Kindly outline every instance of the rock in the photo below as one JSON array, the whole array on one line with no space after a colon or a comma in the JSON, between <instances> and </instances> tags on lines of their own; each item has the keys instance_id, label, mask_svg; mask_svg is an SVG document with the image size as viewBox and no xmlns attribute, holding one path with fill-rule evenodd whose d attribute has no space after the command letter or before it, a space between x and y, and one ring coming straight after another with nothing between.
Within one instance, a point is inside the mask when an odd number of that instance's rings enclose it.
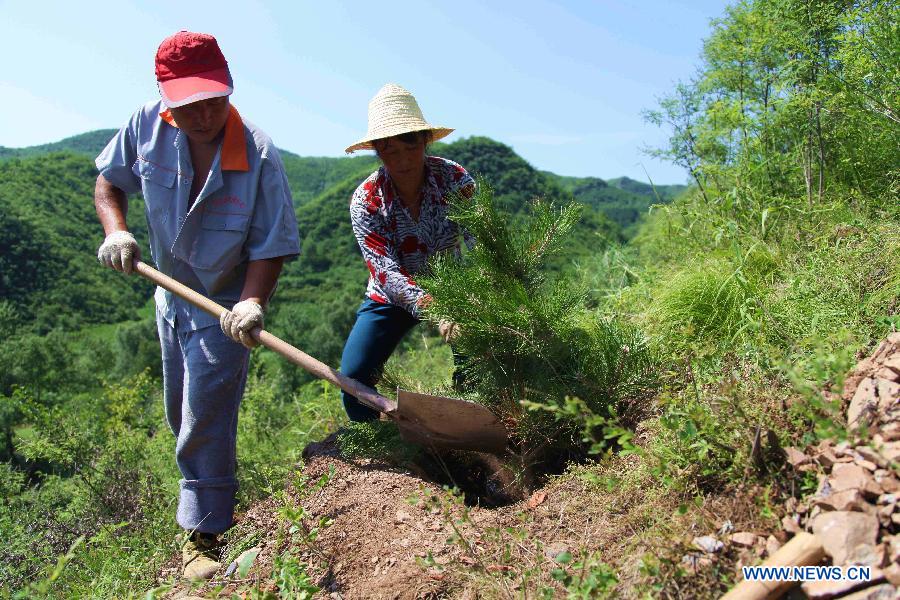
<instances>
[{"instance_id":1,"label":"rock","mask_svg":"<svg viewBox=\"0 0 900 600\"><path fill-rule=\"evenodd\" d=\"M777 538L771 535L766 539L766 552L767 556L771 557L773 555L781 548L782 544Z\"/></svg>"},{"instance_id":2,"label":"rock","mask_svg":"<svg viewBox=\"0 0 900 600\"><path fill-rule=\"evenodd\" d=\"M879 449L881 454L887 462L900 462L900 442L892 441L887 441Z\"/></svg>"},{"instance_id":3,"label":"rock","mask_svg":"<svg viewBox=\"0 0 900 600\"><path fill-rule=\"evenodd\" d=\"M847 413L848 425L853 428L871 420L871 415L878 404L876 384L874 379L870 378L866 378L860 382L852 399Z\"/></svg>"},{"instance_id":4,"label":"rock","mask_svg":"<svg viewBox=\"0 0 900 600\"><path fill-rule=\"evenodd\" d=\"M823 497L815 497L812 501L814 505L820 506L829 510L866 512L867 505L859 489L853 488L835 492Z\"/></svg>"},{"instance_id":5,"label":"rock","mask_svg":"<svg viewBox=\"0 0 900 600\"><path fill-rule=\"evenodd\" d=\"M817 462L826 468L826 469L831 468L836 464L841 463L848 463L853 461L853 456L837 456L833 451L826 449L817 456Z\"/></svg>"},{"instance_id":6,"label":"rock","mask_svg":"<svg viewBox=\"0 0 900 600\"><path fill-rule=\"evenodd\" d=\"M831 556L834 565L844 565L852 549L861 544L868 544L874 546L877 540L879 525L877 517L859 512L834 511L820 514L815 519L812 524L813 533L821 539L826 553Z\"/></svg>"},{"instance_id":7,"label":"rock","mask_svg":"<svg viewBox=\"0 0 900 600\"><path fill-rule=\"evenodd\" d=\"M797 515L792 516L787 515L781 519L782 528L787 532L793 534L799 533L801 530L799 526L799 520Z\"/></svg>"},{"instance_id":8,"label":"rock","mask_svg":"<svg viewBox=\"0 0 900 600\"><path fill-rule=\"evenodd\" d=\"M873 475L875 480L884 491L886 494L900 494L900 481L888 471L883 469L879 469Z\"/></svg>"},{"instance_id":9,"label":"rock","mask_svg":"<svg viewBox=\"0 0 900 600\"><path fill-rule=\"evenodd\" d=\"M873 567L880 567L884 554L884 550L882 546L879 554L879 548L875 546L867 544L860 544L853 549L848 556L847 560L847 564L854 565L859 565Z\"/></svg>"},{"instance_id":10,"label":"rock","mask_svg":"<svg viewBox=\"0 0 900 600\"><path fill-rule=\"evenodd\" d=\"M879 401L878 407L880 411L885 412L895 403L900 401L900 383L883 378L876 378Z\"/></svg>"},{"instance_id":11,"label":"rock","mask_svg":"<svg viewBox=\"0 0 900 600\"><path fill-rule=\"evenodd\" d=\"M883 463L883 459L879 453L869 446L865 445L866 446L859 446L855 449L858 455L863 459L879 465Z\"/></svg>"},{"instance_id":12,"label":"rock","mask_svg":"<svg viewBox=\"0 0 900 600\"><path fill-rule=\"evenodd\" d=\"M893 421L882 427L880 433L887 442L897 442L900 438L900 421ZM890 460L896 460L896 453L895 458Z\"/></svg>"},{"instance_id":13,"label":"rock","mask_svg":"<svg viewBox=\"0 0 900 600\"><path fill-rule=\"evenodd\" d=\"M805 464L811 463L812 459L806 454L794 447L785 447L784 449L788 463L795 468Z\"/></svg>"},{"instance_id":14,"label":"rock","mask_svg":"<svg viewBox=\"0 0 900 600\"><path fill-rule=\"evenodd\" d=\"M900 353L896 353L886 360L884 362L882 366L900 375Z\"/></svg>"},{"instance_id":15,"label":"rock","mask_svg":"<svg viewBox=\"0 0 900 600\"><path fill-rule=\"evenodd\" d=\"M759 536L750 532L738 532L730 535L730 541L737 546L742 547L751 547L755 545Z\"/></svg>"},{"instance_id":16,"label":"rock","mask_svg":"<svg viewBox=\"0 0 900 600\"><path fill-rule=\"evenodd\" d=\"M877 496L883 492L874 479L871 473L856 464L837 464L833 469L830 477L828 483L834 492L853 489L857 489L865 494Z\"/></svg>"},{"instance_id":17,"label":"rock","mask_svg":"<svg viewBox=\"0 0 900 600\"><path fill-rule=\"evenodd\" d=\"M834 598L861 588L870 586L874 583L880 583L886 580L881 570L875 569L871 569L871 579L868 581L846 580L831 580L809 581L802 584L801 588L811 600L829 599Z\"/></svg>"},{"instance_id":18,"label":"rock","mask_svg":"<svg viewBox=\"0 0 900 600\"><path fill-rule=\"evenodd\" d=\"M886 545L886 549L888 553L889 562L896 563L900 562L900 534L897 535L887 536L882 540Z\"/></svg>"},{"instance_id":19,"label":"rock","mask_svg":"<svg viewBox=\"0 0 900 600\"><path fill-rule=\"evenodd\" d=\"M895 586L900 586L900 564L896 563L892 563L883 570L886 580L890 583Z\"/></svg>"},{"instance_id":20,"label":"rock","mask_svg":"<svg viewBox=\"0 0 900 600\"><path fill-rule=\"evenodd\" d=\"M568 547L565 543L561 542L554 542L544 547L544 554L548 559L555 560L556 557L564 552L568 552Z\"/></svg>"},{"instance_id":21,"label":"rock","mask_svg":"<svg viewBox=\"0 0 900 600\"><path fill-rule=\"evenodd\" d=\"M896 381L900 381L900 374L893 370L887 367L882 367L874 373L875 377L888 380Z\"/></svg>"},{"instance_id":22,"label":"rock","mask_svg":"<svg viewBox=\"0 0 900 600\"><path fill-rule=\"evenodd\" d=\"M699 537L695 537L692 542L695 547L709 554L717 553L723 549L724 545L723 543L712 536L703 536Z\"/></svg>"},{"instance_id":23,"label":"rock","mask_svg":"<svg viewBox=\"0 0 900 600\"><path fill-rule=\"evenodd\" d=\"M896 589L889 582L884 584L873 586L841 597L841 600L896 600Z\"/></svg>"},{"instance_id":24,"label":"rock","mask_svg":"<svg viewBox=\"0 0 900 600\"><path fill-rule=\"evenodd\" d=\"M882 505L889 505L897 503L898 499L897 494L893 493L886 493L879 496L877 500L877 504Z\"/></svg>"},{"instance_id":25,"label":"rock","mask_svg":"<svg viewBox=\"0 0 900 600\"><path fill-rule=\"evenodd\" d=\"M405 523L411 520L412 516L405 510L400 509L395 512L395 523L399 524L401 523Z\"/></svg>"},{"instance_id":26,"label":"rock","mask_svg":"<svg viewBox=\"0 0 900 600\"><path fill-rule=\"evenodd\" d=\"M853 463L873 473L878 470L878 466L876 463L863 459L856 459Z\"/></svg>"},{"instance_id":27,"label":"rock","mask_svg":"<svg viewBox=\"0 0 900 600\"><path fill-rule=\"evenodd\" d=\"M878 507L877 514L880 522L883 527L890 527L892 520L892 515L896 512L897 508L897 504L891 504L889 505Z\"/></svg>"}]
</instances>

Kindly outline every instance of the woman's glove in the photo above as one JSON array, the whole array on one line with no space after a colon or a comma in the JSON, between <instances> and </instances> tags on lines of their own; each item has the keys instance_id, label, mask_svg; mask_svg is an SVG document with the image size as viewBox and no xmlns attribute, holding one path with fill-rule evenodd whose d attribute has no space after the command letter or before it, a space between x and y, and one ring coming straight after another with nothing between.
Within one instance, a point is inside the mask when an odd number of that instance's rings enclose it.
<instances>
[{"instance_id":1,"label":"woman's glove","mask_svg":"<svg viewBox=\"0 0 900 600\"><path fill-rule=\"evenodd\" d=\"M106 266L127 274L132 273L134 260L140 260L140 252L139 247L133 235L127 231L115 231L107 236L98 251L98 259Z\"/></svg>"},{"instance_id":2,"label":"woman's glove","mask_svg":"<svg viewBox=\"0 0 900 600\"><path fill-rule=\"evenodd\" d=\"M223 332L231 339L242 344L248 348L253 348L259 344L250 334L253 329L263 325L263 308L253 300L244 300L235 304L232 310L223 312L220 319L220 325Z\"/></svg>"},{"instance_id":3,"label":"woman's glove","mask_svg":"<svg viewBox=\"0 0 900 600\"><path fill-rule=\"evenodd\" d=\"M445 320L441 320L438 324L438 329L440 334L444 341L448 343L454 339L459 333L459 328L457 324L451 321Z\"/></svg>"}]
</instances>

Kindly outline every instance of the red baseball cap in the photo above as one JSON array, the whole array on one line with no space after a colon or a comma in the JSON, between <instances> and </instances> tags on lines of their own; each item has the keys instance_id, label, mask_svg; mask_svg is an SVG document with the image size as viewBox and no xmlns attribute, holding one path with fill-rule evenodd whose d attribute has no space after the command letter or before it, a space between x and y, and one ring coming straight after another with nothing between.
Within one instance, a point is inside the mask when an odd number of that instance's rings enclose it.
<instances>
[{"instance_id":1,"label":"red baseball cap","mask_svg":"<svg viewBox=\"0 0 900 600\"><path fill-rule=\"evenodd\" d=\"M213 35L185 31L181 31L163 40L158 49L155 61L155 70L161 96L165 105L170 108L175 108L206 99L230 95L233 91L233 82L225 59Z\"/></svg>"}]
</instances>

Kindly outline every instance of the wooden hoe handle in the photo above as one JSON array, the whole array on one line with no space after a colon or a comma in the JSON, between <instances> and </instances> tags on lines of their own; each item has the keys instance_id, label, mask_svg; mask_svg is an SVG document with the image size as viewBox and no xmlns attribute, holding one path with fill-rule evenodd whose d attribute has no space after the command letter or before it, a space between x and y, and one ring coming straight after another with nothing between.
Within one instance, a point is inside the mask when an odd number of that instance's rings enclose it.
<instances>
[{"instance_id":1,"label":"wooden hoe handle","mask_svg":"<svg viewBox=\"0 0 900 600\"><path fill-rule=\"evenodd\" d=\"M344 375L261 328L257 327L250 332L252 337L262 345L270 349L319 378L323 379L337 386L372 408L389 415L396 410L396 402L378 394L376 390ZM141 261L135 261L134 266L135 271L152 282L219 319L226 309L217 303L177 281L167 276Z\"/></svg>"},{"instance_id":2,"label":"wooden hoe handle","mask_svg":"<svg viewBox=\"0 0 900 600\"><path fill-rule=\"evenodd\" d=\"M762 566L809 566L818 564L825 557L825 552L821 542L817 536L804 532L800 532L764 562ZM797 584L793 581L753 581L743 580L723 596L721 600L772 600L781 597L787 590Z\"/></svg>"}]
</instances>

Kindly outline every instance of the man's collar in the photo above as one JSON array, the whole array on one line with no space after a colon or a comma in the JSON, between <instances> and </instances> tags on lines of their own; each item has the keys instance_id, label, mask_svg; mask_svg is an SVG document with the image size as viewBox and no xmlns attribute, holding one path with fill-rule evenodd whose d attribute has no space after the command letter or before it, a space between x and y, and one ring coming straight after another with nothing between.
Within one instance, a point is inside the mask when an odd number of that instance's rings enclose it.
<instances>
[{"instance_id":1,"label":"man's collar","mask_svg":"<svg viewBox=\"0 0 900 600\"><path fill-rule=\"evenodd\" d=\"M247 156L246 139L243 122L236 108L231 104L229 115L225 125L221 156L221 170L242 171L249 171L249 165ZM170 111L168 109L160 113L160 117L167 123L173 126L178 127Z\"/></svg>"}]
</instances>

